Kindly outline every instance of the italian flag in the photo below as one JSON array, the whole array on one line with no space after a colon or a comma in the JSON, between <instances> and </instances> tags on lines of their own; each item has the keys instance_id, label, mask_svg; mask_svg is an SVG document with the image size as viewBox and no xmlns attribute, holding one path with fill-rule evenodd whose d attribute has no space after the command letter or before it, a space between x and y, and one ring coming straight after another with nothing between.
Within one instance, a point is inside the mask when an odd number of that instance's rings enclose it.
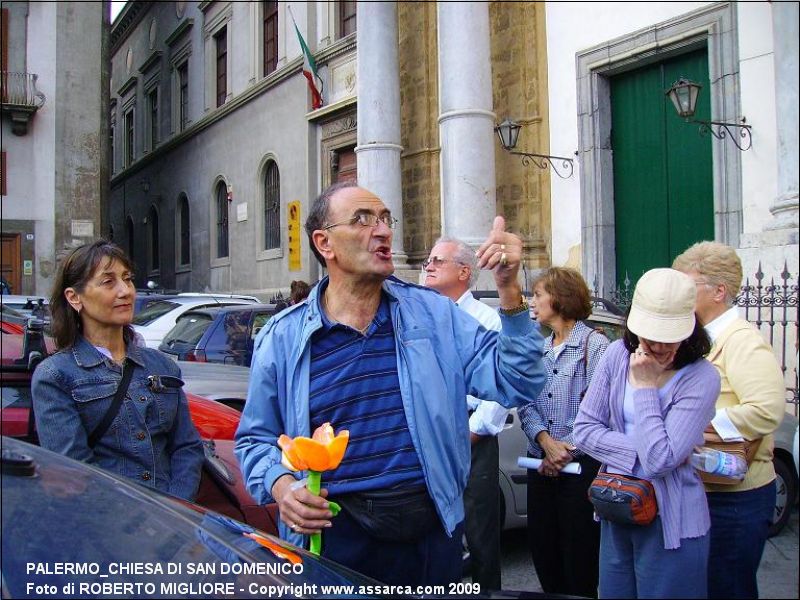
<instances>
[{"instance_id":1,"label":"italian flag","mask_svg":"<svg viewBox=\"0 0 800 600\"><path fill-rule=\"evenodd\" d=\"M302 68L303 74L307 80L312 97L312 109L319 109L323 104L323 99L322 95L323 85L321 78L319 76L314 58L298 28L292 14L293 22L303 54L303 66ZM316 82L320 82L318 87Z\"/></svg>"}]
</instances>

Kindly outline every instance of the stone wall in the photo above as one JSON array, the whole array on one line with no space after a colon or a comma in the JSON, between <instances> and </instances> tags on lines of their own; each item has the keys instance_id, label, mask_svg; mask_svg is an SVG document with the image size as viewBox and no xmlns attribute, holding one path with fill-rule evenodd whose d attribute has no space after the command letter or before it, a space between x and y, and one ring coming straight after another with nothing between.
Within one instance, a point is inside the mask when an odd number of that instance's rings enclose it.
<instances>
[{"instance_id":1,"label":"stone wall","mask_svg":"<svg viewBox=\"0 0 800 600\"><path fill-rule=\"evenodd\" d=\"M440 152L438 117L439 108L436 3L398 3L401 104L401 136L404 149L401 160L405 227L404 247L412 264L426 257L441 229L440 184L439 168ZM499 121L508 116L524 124L517 149L548 154L546 47L544 32L544 8L533 2L514 3L492 2L490 6L494 107ZM522 236L525 246L527 267L540 268L550 265L550 172L523 166L519 157L504 153L498 143L496 149L498 213L506 217L510 229Z\"/></svg>"},{"instance_id":2,"label":"stone wall","mask_svg":"<svg viewBox=\"0 0 800 600\"><path fill-rule=\"evenodd\" d=\"M404 149L401 158L404 224L404 247L411 263L418 262L426 258L441 228L439 160L440 154L438 127L438 73L436 3L398 3L399 54L401 99L401 143Z\"/></svg>"},{"instance_id":3,"label":"stone wall","mask_svg":"<svg viewBox=\"0 0 800 600\"><path fill-rule=\"evenodd\" d=\"M544 10L544 5L531 2L514 3L490 2L490 11L494 109L499 122L508 116L523 125L516 150L549 155L548 139L547 66ZM547 267L550 263L551 220L550 199L550 171L523 165L520 157L503 152L498 140L496 147L497 191L498 211L505 215L509 228L523 238L527 266L533 268Z\"/></svg>"}]
</instances>

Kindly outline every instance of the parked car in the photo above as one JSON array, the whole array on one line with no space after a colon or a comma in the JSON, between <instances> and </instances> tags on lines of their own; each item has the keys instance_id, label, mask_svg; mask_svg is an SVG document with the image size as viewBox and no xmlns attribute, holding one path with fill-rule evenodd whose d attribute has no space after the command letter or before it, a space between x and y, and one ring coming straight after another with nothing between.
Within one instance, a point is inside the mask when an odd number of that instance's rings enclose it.
<instances>
[{"instance_id":1,"label":"parked car","mask_svg":"<svg viewBox=\"0 0 800 600\"><path fill-rule=\"evenodd\" d=\"M162 352L169 354L182 361L211 362L250 367L255 337L261 329L278 310L275 304L252 304L232 307L206 307L189 310L179 317L174 327L165 336L159 348Z\"/></svg>"},{"instance_id":2,"label":"parked car","mask_svg":"<svg viewBox=\"0 0 800 600\"><path fill-rule=\"evenodd\" d=\"M21 335L24 331L24 326L13 322L9 322L4 320L0 320L0 332L7 334L17 334Z\"/></svg>"},{"instance_id":3,"label":"parked car","mask_svg":"<svg viewBox=\"0 0 800 600\"><path fill-rule=\"evenodd\" d=\"M3 303L4 304L0 304L0 320L6 323L10 323L22 326L27 322L30 316Z\"/></svg>"},{"instance_id":4,"label":"parked car","mask_svg":"<svg viewBox=\"0 0 800 600\"><path fill-rule=\"evenodd\" d=\"M176 296L151 303L139 313L134 315L133 322L134 330L141 335L147 347L158 348L163 338L175 325L178 318L188 310L214 306L251 304L255 302L245 297L217 296Z\"/></svg>"},{"instance_id":5,"label":"parked car","mask_svg":"<svg viewBox=\"0 0 800 600\"><path fill-rule=\"evenodd\" d=\"M196 362L181 361L180 365L182 377L185 382L184 389L187 393L193 393L233 408L240 412L244 409L249 382L250 369L246 367L220 363Z\"/></svg>"},{"instance_id":6,"label":"parked car","mask_svg":"<svg viewBox=\"0 0 800 600\"><path fill-rule=\"evenodd\" d=\"M211 293L189 292L181 292L177 294L180 297L210 298L219 298L223 297L233 299L238 299L253 303L259 303L260 301L257 297L243 294L227 294Z\"/></svg>"},{"instance_id":7,"label":"parked car","mask_svg":"<svg viewBox=\"0 0 800 600\"><path fill-rule=\"evenodd\" d=\"M134 316L146 309L150 305L162 300L168 300L177 296L174 294L154 293L147 291L143 291L137 290L136 297L134 303Z\"/></svg>"},{"instance_id":8,"label":"parked car","mask_svg":"<svg viewBox=\"0 0 800 600\"><path fill-rule=\"evenodd\" d=\"M2 334L2 385L0 389L2 400L2 434L33 440L33 419L30 413L32 405L31 386L32 370L26 357L25 336L17 334ZM191 392L186 393L192 419L202 438L232 440L240 418L240 411ZM51 338L44 336L48 354L53 352L55 348Z\"/></svg>"},{"instance_id":9,"label":"parked car","mask_svg":"<svg viewBox=\"0 0 800 600\"><path fill-rule=\"evenodd\" d=\"M258 506L246 490L233 450L233 438L241 416L239 411L189 392L187 396L192 419L204 441L206 458L197 501L207 507L269 532L277 532L276 505ZM34 443L38 443L32 411L31 380L33 372L39 360L53 350L52 341L45 336L40 336L38 341L32 341L33 336L30 331L27 336L2 334L2 354L0 392L0 434Z\"/></svg>"},{"instance_id":10,"label":"parked car","mask_svg":"<svg viewBox=\"0 0 800 600\"><path fill-rule=\"evenodd\" d=\"M380 586L378 582L233 519L145 487L136 482L18 440L2 438L2 517L3 597L265 597L296 595L289 590L309 590L301 594L336 597L342 593L322 590L321 585L353 585L357 596L359 586Z\"/></svg>"},{"instance_id":11,"label":"parked car","mask_svg":"<svg viewBox=\"0 0 800 600\"><path fill-rule=\"evenodd\" d=\"M0 296L0 303L5 311L6 308L12 309L27 318L32 317L37 317L48 322L50 318L49 309L49 300L45 297L33 295L10 295L4 294Z\"/></svg>"},{"instance_id":12,"label":"parked car","mask_svg":"<svg viewBox=\"0 0 800 600\"><path fill-rule=\"evenodd\" d=\"M798 471L794 468L793 447L795 435L798 427L798 418L786 412L783 420L778 428L774 433L774 455L773 462L776 473L776 488L777 492L775 509L772 526L769 533L770 536L775 536L784 528L790 517L791 510L798 499Z\"/></svg>"}]
</instances>

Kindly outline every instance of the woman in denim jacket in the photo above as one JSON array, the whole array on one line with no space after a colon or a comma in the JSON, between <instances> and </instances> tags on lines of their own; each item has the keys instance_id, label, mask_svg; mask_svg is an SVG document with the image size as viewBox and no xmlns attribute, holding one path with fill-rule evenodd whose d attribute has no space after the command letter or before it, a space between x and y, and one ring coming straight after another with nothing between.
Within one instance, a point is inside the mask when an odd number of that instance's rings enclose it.
<instances>
[{"instance_id":1,"label":"woman in denim jacket","mask_svg":"<svg viewBox=\"0 0 800 600\"><path fill-rule=\"evenodd\" d=\"M131 325L135 295L132 263L118 246L102 240L76 248L65 257L57 275L51 299L52 329L59 352L42 362L35 371L32 385L34 409L40 444L46 448L134 479L141 483L190 501L197 492L204 455L201 440L191 420L177 365L158 351L138 346ZM89 444L89 436L103 420L110 407L121 380L126 359L134 369L125 397L114 419L94 446Z\"/></svg>"}]
</instances>

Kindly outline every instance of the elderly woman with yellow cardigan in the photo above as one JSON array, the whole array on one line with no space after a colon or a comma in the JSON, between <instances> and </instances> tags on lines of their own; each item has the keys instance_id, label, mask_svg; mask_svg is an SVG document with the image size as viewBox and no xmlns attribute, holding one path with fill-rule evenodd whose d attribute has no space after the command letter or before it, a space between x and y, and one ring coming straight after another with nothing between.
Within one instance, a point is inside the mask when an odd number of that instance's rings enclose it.
<instances>
[{"instance_id":1,"label":"elderly woman with yellow cardigan","mask_svg":"<svg viewBox=\"0 0 800 600\"><path fill-rule=\"evenodd\" d=\"M733 302L741 286L742 268L739 258L731 247L715 242L701 242L692 246L674 260L673 268L684 272L694 279L697 287L696 314L712 340L712 349L707 358L718 369L721 379L721 391L716 404L716 415L706 433L707 440L717 435L726 441L747 441L751 446L749 466L745 479L736 485L706 485L711 522L711 539L708 574L708 598L758 598L756 575L773 515L776 496L772 433L780 424L785 408L783 376L771 348L753 326L739 317Z\"/></svg>"}]
</instances>

